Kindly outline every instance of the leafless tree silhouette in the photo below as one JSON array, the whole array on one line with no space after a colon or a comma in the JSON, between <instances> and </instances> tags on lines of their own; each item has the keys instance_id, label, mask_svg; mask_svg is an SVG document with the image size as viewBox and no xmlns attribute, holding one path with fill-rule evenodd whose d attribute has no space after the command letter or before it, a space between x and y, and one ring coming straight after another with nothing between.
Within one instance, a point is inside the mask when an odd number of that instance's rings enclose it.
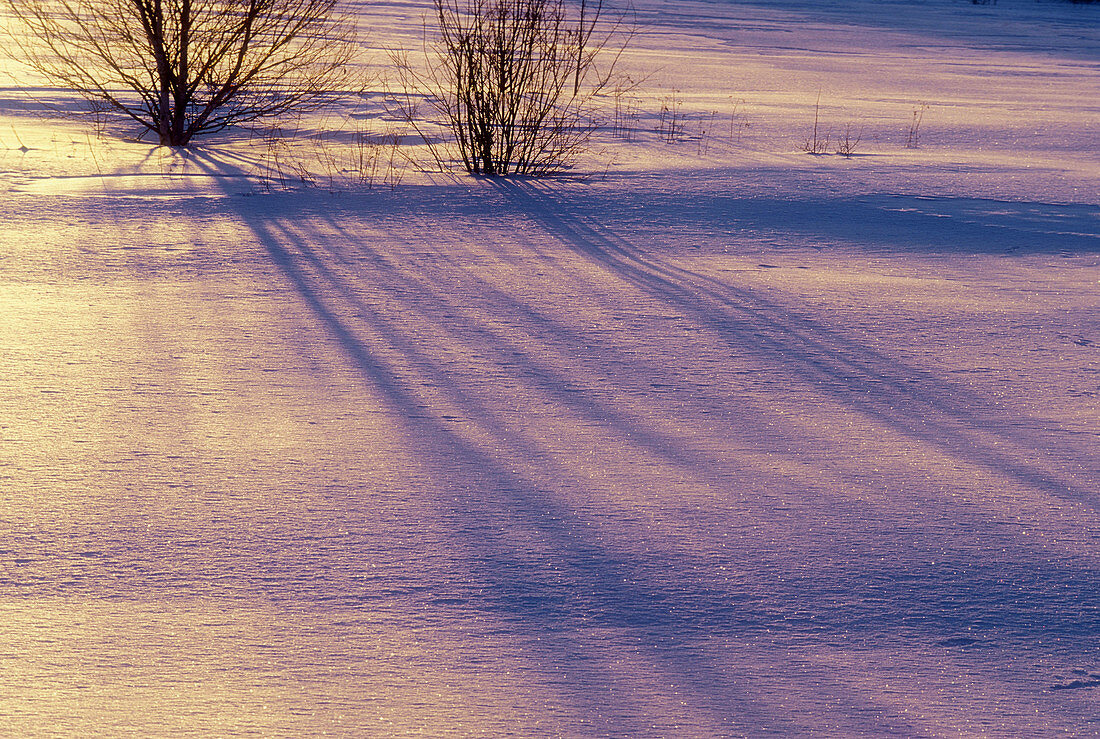
<instances>
[{"instance_id":1,"label":"leafless tree silhouette","mask_svg":"<svg viewBox=\"0 0 1100 739\"><path fill-rule=\"evenodd\" d=\"M416 70L406 55L395 58L403 94L401 110L431 146L433 140L423 128L418 102L422 100L437 114L456 145L462 164L469 172L487 175L542 174L568 166L583 152L596 126L592 102L611 82L615 64L629 37L621 18L607 20L603 0L434 0L434 30L426 31L427 71ZM437 163L445 161L434 145Z\"/></svg>"},{"instance_id":2,"label":"leafless tree silhouette","mask_svg":"<svg viewBox=\"0 0 1100 739\"><path fill-rule=\"evenodd\" d=\"M26 61L53 84L76 90L96 106L132 120L157 136L161 145L186 146L197 136L268 116L314 108L345 83L352 48L353 23L337 7L338 0L5 0L28 33L17 40Z\"/></svg>"}]
</instances>

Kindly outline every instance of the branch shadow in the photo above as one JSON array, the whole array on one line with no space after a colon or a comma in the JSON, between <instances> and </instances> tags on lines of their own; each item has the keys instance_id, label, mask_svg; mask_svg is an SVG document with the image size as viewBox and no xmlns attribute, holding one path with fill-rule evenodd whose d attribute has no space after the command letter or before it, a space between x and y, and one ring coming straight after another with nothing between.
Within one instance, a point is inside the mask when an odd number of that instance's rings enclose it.
<instances>
[{"instance_id":1,"label":"branch shadow","mask_svg":"<svg viewBox=\"0 0 1100 739\"><path fill-rule=\"evenodd\" d=\"M744 351L747 344L777 363L792 366L807 383L877 421L926 443L991 469L1013 475L1022 485L1100 510L1100 497L1095 490L1067 481L1036 465L1020 462L1061 451L1037 446L1032 431L1018 429L1017 418L1002 418L992 399L977 398L973 392L866 347L747 288L724 282L644 256L619 237L586 217L573 214L547 191L503 182L500 186L561 242L691 316L724 338L731 348ZM1076 451L1081 460L1092 458L1088 449Z\"/></svg>"},{"instance_id":2,"label":"branch shadow","mask_svg":"<svg viewBox=\"0 0 1100 739\"><path fill-rule=\"evenodd\" d=\"M894 563L869 572L859 557L826 570L795 560L797 574L783 578L775 570L792 562L759 561L746 567L740 586L716 583L676 551L621 551L605 544L592 514L566 503L555 486L524 471L518 460L537 459L566 484L576 484L562 461L500 409L471 391L470 371L423 343L412 327L422 321L458 344L474 348L503 372L500 381L530 387L620 437L630 437L655 456L726 486L738 464L687 448L682 440L646 427L643 419L592 392L592 386L540 359L539 348L554 342L559 352L578 351L592 338L479 278L476 264L450 260L444 273L481 287L493 310L522 318L531 343L522 345L493 327L484 309L470 308L435 275L402 274L386 267L387 254L342 226L341 220L400 217L449 195L439 190L403 203L356 197L303 212L287 208L276 215L247 201L234 200L234 210L326 334L343 350L362 378L405 423L405 435L426 466L442 471L445 481L433 497L453 526L449 540L467 578L463 596L472 608L488 611L531 641L549 638L563 654L583 652L595 629L634 634L646 655L719 727L767 726L778 733L806 731L809 725L778 715L751 679L711 667L705 653L714 638L775 636L811 645L853 633L871 638L945 640L967 631L994 632L1020 642L1034 638L1041 618L1043 635L1086 644L1100 631L1099 573L1035 559L1016 563L1021 582L1006 582L995 562L973 562L946 542L899 533L900 545L940 552L942 562L921 566ZM1020 485L1095 506L1093 495L976 438L973 428L1020 447L1026 442L953 399L941 380L870 352L750 292L643 258L617 237L569 215L547 192L502 183L505 197L563 244L744 350L746 339L763 358L795 367L808 384L886 425L1015 478ZM393 354L404 358L479 430L480 438L457 430L442 408L432 407L409 373L394 365ZM576 665L565 668L579 696L612 677L597 667ZM518 547L512 531L526 531L549 544L546 560ZM866 709L867 696L850 695L838 684L831 699L847 704L852 714ZM636 357L616 357L616 365L644 374L655 369ZM642 728L634 719L621 717L608 729L622 733ZM477 219L477 204L450 206L465 217ZM357 277L358 265L373 267ZM849 587L861 597L841 595ZM911 388L915 376L924 389Z\"/></svg>"}]
</instances>

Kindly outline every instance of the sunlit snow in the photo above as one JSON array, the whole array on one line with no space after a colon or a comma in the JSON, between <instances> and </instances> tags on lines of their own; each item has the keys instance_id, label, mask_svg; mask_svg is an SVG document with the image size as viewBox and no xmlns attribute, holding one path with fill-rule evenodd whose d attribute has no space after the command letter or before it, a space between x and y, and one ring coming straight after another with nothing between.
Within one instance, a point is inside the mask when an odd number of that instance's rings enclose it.
<instances>
[{"instance_id":1,"label":"sunlit snow","mask_svg":"<svg viewBox=\"0 0 1100 739\"><path fill-rule=\"evenodd\" d=\"M81 104L7 59L0 97L0 729L13 735L514 736L1088 736L1100 730L1100 5L1049 1L745 0L637 1L637 32L621 62L633 81L587 157L563 178L495 181L421 170L398 155L370 181L318 154L346 156L322 134L353 124L381 134L399 125L384 113L383 84L344 108L294 122L280 143L244 132L209 139L183 154L42 112ZM360 3L367 61L385 67L385 48L419 49L424 2ZM827 153L807 154L816 105ZM845 132L860 138L852 157L831 153ZM429 160L411 135L399 147L415 163ZM682 128L661 136L662 107ZM272 163L305 160L308 173Z\"/></svg>"}]
</instances>

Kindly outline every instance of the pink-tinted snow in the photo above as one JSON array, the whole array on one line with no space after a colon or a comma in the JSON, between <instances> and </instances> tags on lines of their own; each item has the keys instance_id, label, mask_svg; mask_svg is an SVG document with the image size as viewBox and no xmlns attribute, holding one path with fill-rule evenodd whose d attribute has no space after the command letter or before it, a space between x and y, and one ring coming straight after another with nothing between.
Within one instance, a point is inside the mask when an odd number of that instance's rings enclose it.
<instances>
[{"instance_id":1,"label":"pink-tinted snow","mask_svg":"<svg viewBox=\"0 0 1100 739\"><path fill-rule=\"evenodd\" d=\"M215 142L187 156L116 140L92 140L68 122L39 121L11 83L0 113L0 521L0 723L15 735L526 736L1023 736L1100 734L1100 224L1097 90L1100 8L1057 3L786 2L639 3L639 32L623 65L641 79L630 136L605 135L584 179L491 182L406 171L397 188L259 183L244 141ZM831 133L853 120L864 128L861 157L801 153L818 96ZM419 5L362 6L388 45L415 44ZM662 103L683 107L685 135L663 142L652 130ZM926 102L919 147L906 148L912 113Z\"/></svg>"}]
</instances>

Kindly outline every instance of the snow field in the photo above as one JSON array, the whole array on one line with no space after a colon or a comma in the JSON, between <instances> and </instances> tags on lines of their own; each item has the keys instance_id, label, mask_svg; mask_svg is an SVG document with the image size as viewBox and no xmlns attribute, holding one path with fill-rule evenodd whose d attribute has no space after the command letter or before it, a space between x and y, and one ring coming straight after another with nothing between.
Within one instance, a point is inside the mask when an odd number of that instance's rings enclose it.
<instances>
[{"instance_id":1,"label":"snow field","mask_svg":"<svg viewBox=\"0 0 1100 739\"><path fill-rule=\"evenodd\" d=\"M329 181L321 166L311 186L271 172L269 144L245 134L177 155L38 116L16 87L37 83L18 70L0 105L0 379L0 518L7 532L0 572L0 717L18 734L489 736L1093 735L1097 730L1100 394L1097 18L1094 8L1048 3L783 2L644 3L623 69L637 80L634 131L603 133L580 178L494 182L403 169L400 185ZM362 6L373 47L415 45L420 5ZM819 94L822 126L833 135L850 121L864 130L857 157L802 153ZM685 130L666 143L655 130L662 105L679 107ZM310 135L343 117L299 121L296 145L309 157ZM380 94L348 113L382 131ZM917 148L906 147L913 112L927 102Z\"/></svg>"}]
</instances>

